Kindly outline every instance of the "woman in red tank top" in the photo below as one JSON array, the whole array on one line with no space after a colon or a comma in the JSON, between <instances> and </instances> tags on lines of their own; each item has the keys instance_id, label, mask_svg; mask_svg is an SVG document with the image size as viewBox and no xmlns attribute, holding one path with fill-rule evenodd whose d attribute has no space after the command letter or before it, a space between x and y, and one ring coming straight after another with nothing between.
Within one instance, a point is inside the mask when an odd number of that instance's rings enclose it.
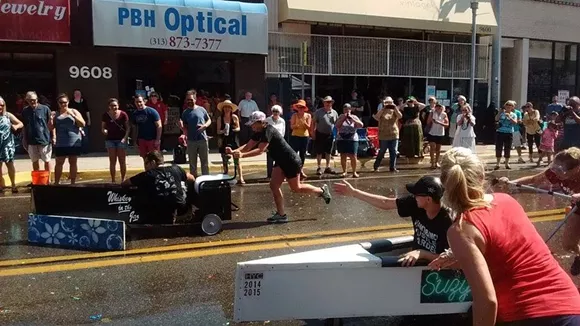
<instances>
[{"instance_id":1,"label":"woman in red tank top","mask_svg":"<svg viewBox=\"0 0 580 326\"><path fill-rule=\"evenodd\" d=\"M546 170L535 175L523 177L512 181L517 184L532 185L539 187L543 187L547 185L553 190L557 190L577 197L580 193L580 148L572 147L558 153L555 157L553 162ZM565 251L573 252L575 256L570 272L574 276L580 275L580 213L577 212L569 217L564 229L562 240L562 245ZM509 178L503 177L499 179L500 183L505 184L509 182Z\"/></svg>"},{"instance_id":2,"label":"woman in red tank top","mask_svg":"<svg viewBox=\"0 0 580 326\"><path fill-rule=\"evenodd\" d=\"M511 196L499 193L485 194L483 186L485 179L484 164L466 148L453 148L443 156L441 164L442 173L441 178L445 188L444 202L457 213L457 218L448 232L448 240L454 256L465 275L471 288L473 297L473 325L494 325L498 322L504 325L580 325L580 295L570 278L559 265L529 219L521 205ZM441 262L436 260L430 265L436 268Z\"/></svg>"}]
</instances>

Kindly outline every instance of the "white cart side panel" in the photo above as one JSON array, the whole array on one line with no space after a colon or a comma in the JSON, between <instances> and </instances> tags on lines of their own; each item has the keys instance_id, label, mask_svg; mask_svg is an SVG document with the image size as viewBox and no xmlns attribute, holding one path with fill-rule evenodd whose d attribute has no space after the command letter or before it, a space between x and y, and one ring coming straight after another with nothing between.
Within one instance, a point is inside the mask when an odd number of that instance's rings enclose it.
<instances>
[{"instance_id":1,"label":"white cart side panel","mask_svg":"<svg viewBox=\"0 0 580 326\"><path fill-rule=\"evenodd\" d=\"M264 266L269 265L277 267L291 268L291 266L297 266L302 269L306 264L310 267L321 266L328 267L332 266L345 267L354 267L381 266L381 259L365 250L360 244L354 244L352 245L342 246L296 253L267 258L240 263L237 265L243 265L249 268L256 266Z\"/></svg>"},{"instance_id":2,"label":"white cart side panel","mask_svg":"<svg viewBox=\"0 0 580 326\"><path fill-rule=\"evenodd\" d=\"M268 269L241 272L239 267L237 272L234 314L235 321L253 321L361 317L441 314L464 313L470 308L472 302L454 303L421 303L421 275L423 268L419 267L411 268L393 267L395 268L348 268L288 270ZM449 295L460 296L461 284L448 284L439 284L438 292L447 291Z\"/></svg>"}]
</instances>

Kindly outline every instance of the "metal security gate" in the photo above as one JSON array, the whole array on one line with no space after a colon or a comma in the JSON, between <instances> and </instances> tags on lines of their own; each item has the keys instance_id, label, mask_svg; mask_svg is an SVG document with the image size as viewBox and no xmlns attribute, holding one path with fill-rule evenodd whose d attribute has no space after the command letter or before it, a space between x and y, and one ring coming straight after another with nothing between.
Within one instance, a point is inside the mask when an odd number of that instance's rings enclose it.
<instances>
[{"instance_id":1,"label":"metal security gate","mask_svg":"<svg viewBox=\"0 0 580 326\"><path fill-rule=\"evenodd\" d=\"M301 74L304 68L304 73L310 75L359 76L462 79L469 79L471 44L458 43L395 39L342 36L331 36L269 32L269 52L266 65L266 73L271 74ZM479 55L476 59L476 80L488 80L489 46L479 43L475 52ZM302 66L302 45L305 41L307 45L307 54L306 66Z\"/></svg>"}]
</instances>

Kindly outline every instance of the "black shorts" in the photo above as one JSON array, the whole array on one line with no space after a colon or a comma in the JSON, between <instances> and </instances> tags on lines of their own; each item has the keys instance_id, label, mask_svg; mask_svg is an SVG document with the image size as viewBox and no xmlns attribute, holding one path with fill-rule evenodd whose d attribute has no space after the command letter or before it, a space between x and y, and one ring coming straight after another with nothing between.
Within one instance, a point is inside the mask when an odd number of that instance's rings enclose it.
<instances>
[{"instance_id":1,"label":"black shorts","mask_svg":"<svg viewBox=\"0 0 580 326\"><path fill-rule=\"evenodd\" d=\"M53 150L55 157L61 157L76 156L80 156L82 152L82 147L54 147Z\"/></svg>"},{"instance_id":2,"label":"black shorts","mask_svg":"<svg viewBox=\"0 0 580 326\"><path fill-rule=\"evenodd\" d=\"M316 131L315 133L314 146L314 151L317 155L326 154L330 154L332 150L333 142L333 138L332 134L326 134Z\"/></svg>"},{"instance_id":3,"label":"black shorts","mask_svg":"<svg viewBox=\"0 0 580 326\"><path fill-rule=\"evenodd\" d=\"M428 134L427 136L427 140L430 142L440 145L442 145L443 144L444 136L436 136Z\"/></svg>"},{"instance_id":4,"label":"black shorts","mask_svg":"<svg viewBox=\"0 0 580 326\"><path fill-rule=\"evenodd\" d=\"M287 160L289 161L279 162L274 162L273 168L279 167L282 171L286 179L292 179L298 176L301 172L301 161Z\"/></svg>"}]
</instances>

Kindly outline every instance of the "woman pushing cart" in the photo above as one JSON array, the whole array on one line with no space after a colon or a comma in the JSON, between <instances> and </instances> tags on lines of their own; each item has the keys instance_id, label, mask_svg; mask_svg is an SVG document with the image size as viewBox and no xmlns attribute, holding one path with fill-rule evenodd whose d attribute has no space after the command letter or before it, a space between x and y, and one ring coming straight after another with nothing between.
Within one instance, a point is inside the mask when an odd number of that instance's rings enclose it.
<instances>
[{"instance_id":1,"label":"woman pushing cart","mask_svg":"<svg viewBox=\"0 0 580 326\"><path fill-rule=\"evenodd\" d=\"M234 158L244 158L257 156L268 150L274 162L270 186L277 210L272 217L266 220L271 223L284 223L288 221L288 217L285 212L283 194L281 190L282 183L287 180L289 186L292 191L298 193L307 193L316 194L324 199L327 205L331 200L331 195L328 187L325 183L322 187L316 187L309 184L302 183L300 177L302 167L302 163L299 156L290 146L279 132L271 125L266 122L266 117L263 112L257 111L252 113L247 125L251 127L254 133L248 143L235 150L226 146L226 154L232 154Z\"/></svg>"}]
</instances>

